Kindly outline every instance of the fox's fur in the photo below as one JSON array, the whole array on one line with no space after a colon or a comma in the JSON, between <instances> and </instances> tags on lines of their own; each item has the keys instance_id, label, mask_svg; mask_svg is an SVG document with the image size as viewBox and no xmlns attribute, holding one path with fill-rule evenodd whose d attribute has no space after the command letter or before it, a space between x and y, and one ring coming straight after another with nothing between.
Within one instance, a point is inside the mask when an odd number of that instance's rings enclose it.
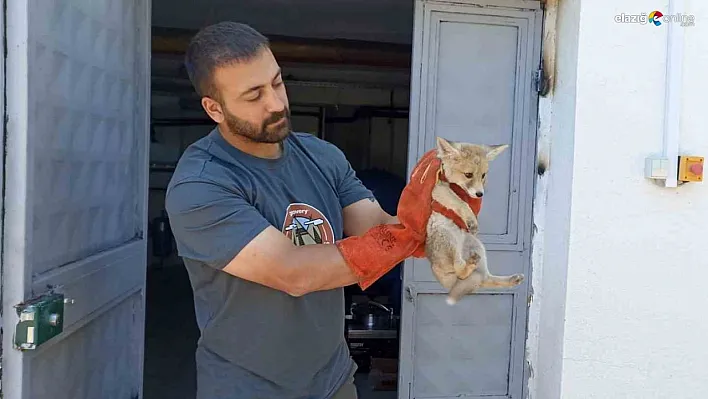
<instances>
[{"instance_id":1,"label":"fox's fur","mask_svg":"<svg viewBox=\"0 0 708 399\"><path fill-rule=\"evenodd\" d=\"M513 287L518 285L525 279L522 274L507 276L495 276L488 271L486 250L482 242L477 238L478 228L477 218L471 208L451 190L450 185L444 181L438 181L432 192L432 198L461 217L468 227L469 232L463 230L447 217L434 211L430 216L427 226L426 255L431 263L433 273L444 288L449 291L447 302L452 305L459 301L464 295L470 294L480 288L490 288ZM483 196L489 163L508 147L508 145L491 146L463 143L452 143L438 136L437 141L437 154L441 161L442 172L450 183L457 184L474 198Z\"/></svg>"}]
</instances>

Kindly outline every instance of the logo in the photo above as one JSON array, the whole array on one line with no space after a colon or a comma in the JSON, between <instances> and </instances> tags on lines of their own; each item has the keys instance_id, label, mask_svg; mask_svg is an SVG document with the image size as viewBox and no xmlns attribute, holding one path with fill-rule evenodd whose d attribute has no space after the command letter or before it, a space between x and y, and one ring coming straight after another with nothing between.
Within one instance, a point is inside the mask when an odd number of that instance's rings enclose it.
<instances>
[{"instance_id":1,"label":"logo","mask_svg":"<svg viewBox=\"0 0 708 399\"><path fill-rule=\"evenodd\" d=\"M661 21L662 16L663 18L663 14L659 11L652 11L649 15L649 23L652 23L657 26L660 26L662 22Z\"/></svg>"},{"instance_id":2,"label":"logo","mask_svg":"<svg viewBox=\"0 0 708 399\"><path fill-rule=\"evenodd\" d=\"M299 246L317 244L330 244L334 243L334 233L331 224L323 214L317 209L310 205L302 203L292 203L287 208L282 231L293 243L295 246Z\"/></svg>"},{"instance_id":3,"label":"logo","mask_svg":"<svg viewBox=\"0 0 708 399\"><path fill-rule=\"evenodd\" d=\"M644 12L637 14L631 14L623 13L615 15L615 22L625 24L638 24L642 25L649 24L655 26L660 26L663 24L673 23L683 27L695 26L695 16L691 14L684 14L680 13L670 14L663 14L661 11L655 10L647 14L648 13Z\"/></svg>"}]
</instances>

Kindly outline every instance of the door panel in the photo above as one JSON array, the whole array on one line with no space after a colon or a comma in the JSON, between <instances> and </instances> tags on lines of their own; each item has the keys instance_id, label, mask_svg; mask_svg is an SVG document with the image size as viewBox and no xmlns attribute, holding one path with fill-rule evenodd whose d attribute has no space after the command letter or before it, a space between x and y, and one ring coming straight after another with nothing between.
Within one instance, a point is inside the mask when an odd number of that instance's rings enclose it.
<instances>
[{"instance_id":1,"label":"door panel","mask_svg":"<svg viewBox=\"0 0 708 399\"><path fill-rule=\"evenodd\" d=\"M82 398L139 398L142 386L145 277L147 256L146 239L149 104L150 0L32 0L25 2L7 1L7 125L5 136L7 141L5 214L3 220L3 287L13 287L3 292L3 394L5 399ZM19 340L31 340L38 346L21 351L13 347L15 329L19 321L14 306L49 292L60 293L72 301L64 305L62 332L45 342L37 342L39 326L20 331Z\"/></svg>"},{"instance_id":2,"label":"door panel","mask_svg":"<svg viewBox=\"0 0 708 399\"><path fill-rule=\"evenodd\" d=\"M532 80L540 61L541 10L539 2L521 1L505 1L506 8L484 5L498 1L458 1L457 5L420 0L416 4L412 81L409 171L425 152L435 147L435 137L439 135L451 140L487 144L510 144L509 148L490 164L490 171L480 218L480 237L486 246L490 270L495 274L524 273L527 278L521 286L513 289L487 289L466 297L452 308L445 303L445 291L435 279L427 259L409 259L404 266L404 299L402 311L400 386L401 398L446 398L463 397L494 399L523 397L526 387L524 354L530 267L531 214L535 166L537 97Z\"/></svg>"},{"instance_id":3,"label":"door panel","mask_svg":"<svg viewBox=\"0 0 708 399\"><path fill-rule=\"evenodd\" d=\"M511 144L514 120L517 55L515 51L520 33L518 26L497 25L497 18L466 15L452 20L442 13L432 20L438 35L434 40L439 46L434 56L438 59L437 68L429 70L428 78L437 85L436 96L433 103L434 113L430 122L433 129L426 131L426 144L434 143L434 135L439 135L455 141L475 141L488 144ZM481 235L488 241L496 240L515 243L518 219L514 218L511 211L518 206L518 195L508 195L511 187L511 194L517 194L518 181L511 181L512 158L518 162L519 151L516 146L511 146L511 151L503 153L491 164L487 188L489 196L485 197L485 212L480 214ZM484 93L484 96L471 96L467 93Z\"/></svg>"},{"instance_id":4,"label":"door panel","mask_svg":"<svg viewBox=\"0 0 708 399\"><path fill-rule=\"evenodd\" d=\"M413 397L455 397L462 393L473 393L479 396L506 396L508 389L508 373L512 332L512 320L514 304L512 295L490 294L477 295L474 301L462 301L454 311L450 311L443 294L418 294L416 300L416 326L413 345L417 348L414 363L416 378L413 388Z\"/></svg>"},{"instance_id":5,"label":"door panel","mask_svg":"<svg viewBox=\"0 0 708 399\"><path fill-rule=\"evenodd\" d=\"M136 344L142 340L142 332L135 328L132 318L141 312L142 302L142 295L138 292L121 301L69 335L58 344L38 349L28 374L32 380L29 398L137 398L137 391L135 381L141 381L141 372L142 354L141 345Z\"/></svg>"},{"instance_id":6,"label":"door panel","mask_svg":"<svg viewBox=\"0 0 708 399\"><path fill-rule=\"evenodd\" d=\"M424 148L433 148L436 134L454 140L491 144L509 144L510 148L491 163L483 211L480 215L480 236L486 243L493 244L495 249L516 249L520 248L519 211L519 194L521 159L527 151L521 143L524 124L524 101L530 86L531 70L522 70L527 64L531 42L524 42L528 37L527 20L491 15L473 15L439 11L432 13L429 20L428 65L424 67L424 79L435 91L426 98L426 128L422 135Z\"/></svg>"},{"instance_id":7,"label":"door panel","mask_svg":"<svg viewBox=\"0 0 708 399\"><path fill-rule=\"evenodd\" d=\"M99 311L117 298L131 294L141 289L145 277L146 259L143 259L142 252L145 245L144 240L135 240L129 244L119 247L55 269L34 278L32 282L32 293L40 293L45 291L47 286L60 286L63 294L67 297L76 300L71 306L67 306L63 321L69 325L82 320L87 316ZM78 300L82 298L90 298L90 300Z\"/></svg>"}]
</instances>

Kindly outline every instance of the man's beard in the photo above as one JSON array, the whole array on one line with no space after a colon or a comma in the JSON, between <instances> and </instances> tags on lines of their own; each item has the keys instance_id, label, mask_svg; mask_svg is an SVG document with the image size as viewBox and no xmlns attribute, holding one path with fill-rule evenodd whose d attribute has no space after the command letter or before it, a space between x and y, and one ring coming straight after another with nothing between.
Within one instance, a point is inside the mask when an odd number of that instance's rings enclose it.
<instances>
[{"instance_id":1,"label":"man's beard","mask_svg":"<svg viewBox=\"0 0 708 399\"><path fill-rule=\"evenodd\" d=\"M282 112L274 113L259 126L253 124L237 117L225 110L225 122L231 133L245 137L254 142L261 143L280 143L288 137L291 131L290 109L286 107ZM277 126L269 126L271 123L280 122L285 117L285 122L281 123Z\"/></svg>"}]
</instances>

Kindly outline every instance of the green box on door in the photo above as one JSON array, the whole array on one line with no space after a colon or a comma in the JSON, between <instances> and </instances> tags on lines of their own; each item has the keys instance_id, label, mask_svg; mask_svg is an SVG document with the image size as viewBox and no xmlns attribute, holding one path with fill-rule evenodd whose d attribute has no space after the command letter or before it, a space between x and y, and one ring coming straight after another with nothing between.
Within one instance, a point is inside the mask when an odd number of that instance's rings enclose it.
<instances>
[{"instance_id":1,"label":"green box on door","mask_svg":"<svg viewBox=\"0 0 708 399\"><path fill-rule=\"evenodd\" d=\"M64 305L64 294L50 293L35 298L16 306L17 312L20 319L16 327L14 342L17 349L24 350L31 350L59 334L63 331Z\"/></svg>"}]
</instances>

